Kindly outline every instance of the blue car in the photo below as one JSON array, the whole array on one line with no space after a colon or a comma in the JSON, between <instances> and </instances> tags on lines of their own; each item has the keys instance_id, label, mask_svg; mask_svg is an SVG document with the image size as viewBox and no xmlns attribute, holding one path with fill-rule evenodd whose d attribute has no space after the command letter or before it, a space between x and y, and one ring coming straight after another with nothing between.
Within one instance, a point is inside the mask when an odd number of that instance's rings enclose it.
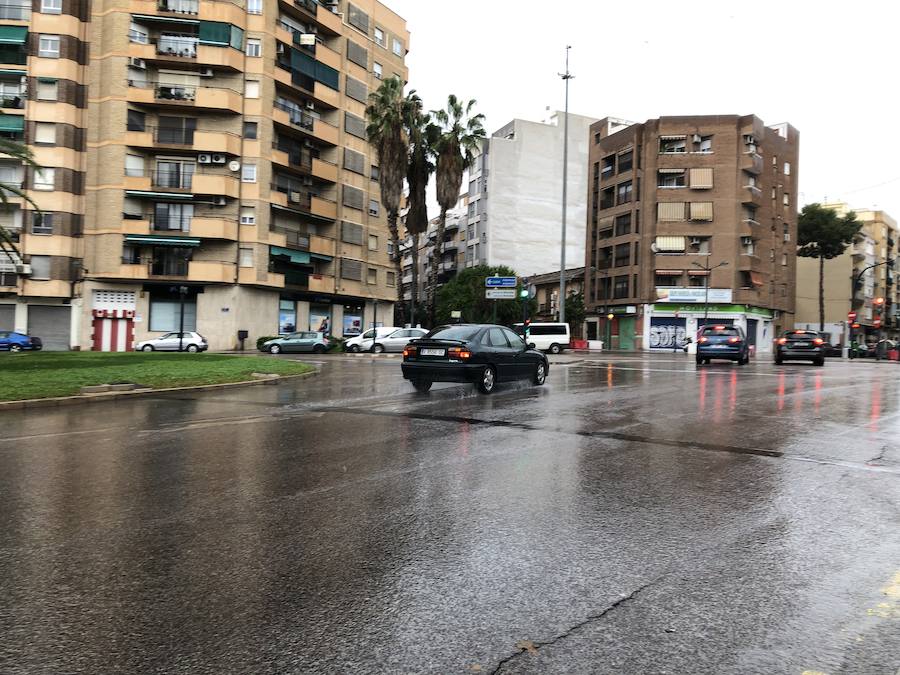
<instances>
[{"instance_id":1,"label":"blue car","mask_svg":"<svg viewBox=\"0 0 900 675\"><path fill-rule=\"evenodd\" d=\"M0 331L0 350L6 350L16 352L27 350L37 351L42 349L42 342L40 338L11 331Z\"/></svg>"},{"instance_id":2,"label":"blue car","mask_svg":"<svg viewBox=\"0 0 900 675\"><path fill-rule=\"evenodd\" d=\"M746 365L749 361L750 353L749 344L741 327L730 325L705 325L699 330L697 340L696 361L697 365L709 364L712 359L718 359L735 361L740 365Z\"/></svg>"}]
</instances>

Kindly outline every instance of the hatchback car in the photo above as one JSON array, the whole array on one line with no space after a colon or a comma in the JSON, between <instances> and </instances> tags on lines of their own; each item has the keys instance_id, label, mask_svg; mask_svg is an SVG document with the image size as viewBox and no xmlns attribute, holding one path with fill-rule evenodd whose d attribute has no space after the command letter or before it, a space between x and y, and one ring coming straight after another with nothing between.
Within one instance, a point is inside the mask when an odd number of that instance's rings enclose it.
<instances>
[{"instance_id":1,"label":"hatchback car","mask_svg":"<svg viewBox=\"0 0 900 675\"><path fill-rule=\"evenodd\" d=\"M42 349L42 342L40 338L13 331L0 331L0 350L5 350L13 352L17 352L25 350L37 351Z\"/></svg>"},{"instance_id":2,"label":"hatchback car","mask_svg":"<svg viewBox=\"0 0 900 675\"><path fill-rule=\"evenodd\" d=\"M277 354L284 352L309 352L319 354L323 353L328 349L329 341L323 332L296 332L264 342L260 347L261 351Z\"/></svg>"},{"instance_id":3,"label":"hatchback car","mask_svg":"<svg viewBox=\"0 0 900 675\"><path fill-rule=\"evenodd\" d=\"M424 336L429 332L425 329L419 328L406 328L397 330L386 336L377 339L371 349L374 353L391 352L402 352L403 350L410 341Z\"/></svg>"},{"instance_id":4,"label":"hatchback car","mask_svg":"<svg viewBox=\"0 0 900 675\"><path fill-rule=\"evenodd\" d=\"M509 328L488 324L457 324L437 327L423 337L407 345L403 351L402 373L404 378L411 381L418 392L427 392L434 382L451 382L474 383L481 392L488 394L494 390L498 381L531 380L534 385L543 385L549 371L549 363L545 355L535 349Z\"/></svg>"},{"instance_id":5,"label":"hatchback car","mask_svg":"<svg viewBox=\"0 0 900 675\"><path fill-rule=\"evenodd\" d=\"M749 364L750 347L742 328L738 326L728 325L704 325L697 333L696 363L700 365L704 363L709 364L712 359L732 360L741 365Z\"/></svg>"},{"instance_id":6,"label":"hatchback car","mask_svg":"<svg viewBox=\"0 0 900 675\"><path fill-rule=\"evenodd\" d=\"M818 366L824 366L827 346L825 340L813 331L797 329L785 331L776 341L774 353L774 360L776 364L781 364L785 361L794 360L806 360L811 361Z\"/></svg>"},{"instance_id":7,"label":"hatchback car","mask_svg":"<svg viewBox=\"0 0 900 675\"><path fill-rule=\"evenodd\" d=\"M205 338L197 332L172 332L159 337L143 341L137 343L136 350L145 351L176 351L200 352L208 350L208 344Z\"/></svg>"}]
</instances>

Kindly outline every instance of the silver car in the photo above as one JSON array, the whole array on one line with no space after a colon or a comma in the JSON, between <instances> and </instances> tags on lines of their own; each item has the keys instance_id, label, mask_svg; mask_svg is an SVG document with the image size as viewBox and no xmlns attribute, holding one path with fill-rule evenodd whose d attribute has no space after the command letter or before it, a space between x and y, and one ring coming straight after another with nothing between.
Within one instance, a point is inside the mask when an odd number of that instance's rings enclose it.
<instances>
[{"instance_id":1,"label":"silver car","mask_svg":"<svg viewBox=\"0 0 900 675\"><path fill-rule=\"evenodd\" d=\"M304 331L306 332L296 332L264 342L260 347L261 351L277 354L284 352L310 352L318 354L324 353L328 349L329 341L323 332Z\"/></svg>"},{"instance_id":2,"label":"silver car","mask_svg":"<svg viewBox=\"0 0 900 675\"><path fill-rule=\"evenodd\" d=\"M145 351L176 351L200 352L208 350L208 344L205 338L197 332L172 332L159 337L139 342L136 346L136 350Z\"/></svg>"},{"instance_id":3,"label":"silver car","mask_svg":"<svg viewBox=\"0 0 900 675\"><path fill-rule=\"evenodd\" d=\"M399 329L388 335L378 338L371 349L374 353L391 352L402 352L405 346L412 340L422 337L428 333L427 329L415 328Z\"/></svg>"}]
</instances>

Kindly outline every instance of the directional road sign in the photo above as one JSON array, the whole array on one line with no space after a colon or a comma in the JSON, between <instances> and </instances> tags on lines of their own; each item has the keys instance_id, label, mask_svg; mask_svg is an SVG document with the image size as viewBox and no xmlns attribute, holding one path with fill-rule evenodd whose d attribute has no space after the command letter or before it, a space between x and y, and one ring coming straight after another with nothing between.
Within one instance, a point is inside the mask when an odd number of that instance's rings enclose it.
<instances>
[{"instance_id":1,"label":"directional road sign","mask_svg":"<svg viewBox=\"0 0 900 675\"><path fill-rule=\"evenodd\" d=\"M493 276L485 278L485 286L488 288L516 288L518 279L515 277L505 277Z\"/></svg>"},{"instance_id":2,"label":"directional road sign","mask_svg":"<svg viewBox=\"0 0 900 675\"><path fill-rule=\"evenodd\" d=\"M486 299L493 299L497 300L506 299L516 299L516 288L488 288L485 292Z\"/></svg>"}]
</instances>

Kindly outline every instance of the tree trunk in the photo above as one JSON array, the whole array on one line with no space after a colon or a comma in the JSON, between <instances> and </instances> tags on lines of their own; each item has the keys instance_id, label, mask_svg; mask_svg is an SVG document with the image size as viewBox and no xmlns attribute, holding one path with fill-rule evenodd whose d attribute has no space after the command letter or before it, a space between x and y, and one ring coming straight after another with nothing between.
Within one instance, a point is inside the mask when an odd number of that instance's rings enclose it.
<instances>
[{"instance_id":1,"label":"tree trunk","mask_svg":"<svg viewBox=\"0 0 900 675\"><path fill-rule=\"evenodd\" d=\"M412 278L411 291L410 314L410 323L413 328L417 325L416 318L416 308L418 289L418 256L419 234L414 232L412 235Z\"/></svg>"},{"instance_id":2,"label":"tree trunk","mask_svg":"<svg viewBox=\"0 0 900 675\"><path fill-rule=\"evenodd\" d=\"M429 314L431 327L434 328L436 321L436 299L438 279L438 273L443 251L443 240L445 232L445 226L447 209L442 206L439 219L433 253L430 276L431 280L429 295Z\"/></svg>"},{"instance_id":3,"label":"tree trunk","mask_svg":"<svg viewBox=\"0 0 900 675\"><path fill-rule=\"evenodd\" d=\"M824 292L824 270L825 258L820 255L819 262L820 260L819 271L819 308L820 332L823 332L825 328L825 315Z\"/></svg>"},{"instance_id":4,"label":"tree trunk","mask_svg":"<svg viewBox=\"0 0 900 675\"><path fill-rule=\"evenodd\" d=\"M398 298L397 305L399 309L399 314L401 319L405 313L404 306L402 275L402 257L400 249L399 231L397 223L398 217L397 212L389 211L387 220L393 249L393 259L395 271L395 284Z\"/></svg>"}]
</instances>

